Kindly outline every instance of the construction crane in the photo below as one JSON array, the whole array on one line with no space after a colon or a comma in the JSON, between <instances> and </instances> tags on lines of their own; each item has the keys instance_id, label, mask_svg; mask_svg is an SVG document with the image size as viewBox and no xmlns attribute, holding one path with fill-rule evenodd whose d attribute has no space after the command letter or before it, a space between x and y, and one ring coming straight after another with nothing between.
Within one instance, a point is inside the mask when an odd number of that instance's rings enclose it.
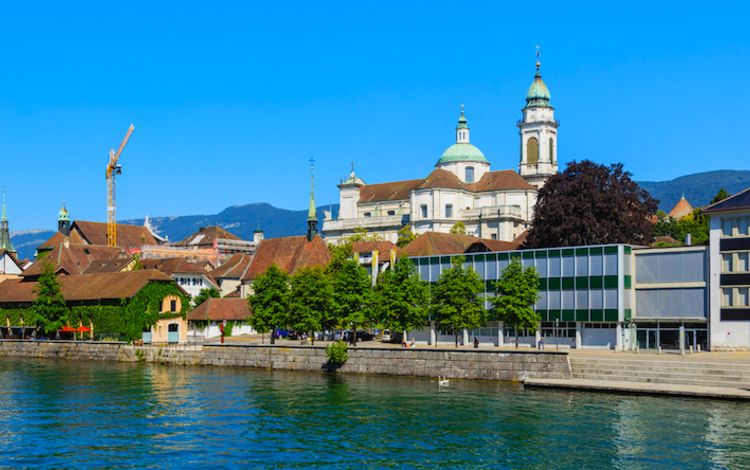
<instances>
[{"instance_id":1,"label":"construction crane","mask_svg":"<svg viewBox=\"0 0 750 470\"><path fill-rule=\"evenodd\" d=\"M109 161L107 165L105 174L106 178L108 206L107 207L107 246L117 246L116 233L116 207L115 184L115 176L121 174L122 166L117 162L134 129L133 123L131 124L116 153L112 148L109 153Z\"/></svg>"}]
</instances>

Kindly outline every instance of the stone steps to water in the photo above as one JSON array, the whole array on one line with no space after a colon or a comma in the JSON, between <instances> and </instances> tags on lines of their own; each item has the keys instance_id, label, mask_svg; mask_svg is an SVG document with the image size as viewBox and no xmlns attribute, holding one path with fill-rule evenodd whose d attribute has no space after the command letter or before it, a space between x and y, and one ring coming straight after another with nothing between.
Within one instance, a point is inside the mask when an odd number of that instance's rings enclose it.
<instances>
[{"instance_id":1,"label":"stone steps to water","mask_svg":"<svg viewBox=\"0 0 750 470\"><path fill-rule=\"evenodd\" d=\"M571 371L573 378L579 379L607 381L654 383L750 389L750 365L746 364L715 363L701 362L686 362L670 360L642 360L622 358L609 358L605 359L591 358L570 358Z\"/></svg>"}]
</instances>

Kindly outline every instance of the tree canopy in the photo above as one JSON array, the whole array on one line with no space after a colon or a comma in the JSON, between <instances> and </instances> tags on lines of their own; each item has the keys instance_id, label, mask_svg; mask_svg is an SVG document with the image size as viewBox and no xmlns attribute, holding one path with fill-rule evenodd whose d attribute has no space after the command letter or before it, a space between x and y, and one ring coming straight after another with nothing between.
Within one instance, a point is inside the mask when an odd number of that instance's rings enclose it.
<instances>
[{"instance_id":1,"label":"tree canopy","mask_svg":"<svg viewBox=\"0 0 750 470\"><path fill-rule=\"evenodd\" d=\"M411 224L406 224L399 229L397 233L397 240L396 245L401 248L405 247L414 240L416 236L412 230Z\"/></svg>"},{"instance_id":2,"label":"tree canopy","mask_svg":"<svg viewBox=\"0 0 750 470\"><path fill-rule=\"evenodd\" d=\"M266 271L257 277L252 285L254 293L247 298L253 314L247 320L253 328L260 333L264 333L277 326L289 309L289 276L274 264L269 267Z\"/></svg>"},{"instance_id":3,"label":"tree canopy","mask_svg":"<svg viewBox=\"0 0 750 470\"><path fill-rule=\"evenodd\" d=\"M427 305L429 292L427 283L421 280L412 262L407 258L400 258L393 267L382 273L379 279L376 291L377 319L386 328L400 332L422 328L427 318Z\"/></svg>"},{"instance_id":4,"label":"tree canopy","mask_svg":"<svg viewBox=\"0 0 750 470\"><path fill-rule=\"evenodd\" d=\"M299 332L312 333L322 328L324 321L328 327L333 319L332 313L333 309L333 288L329 278L321 267L303 268L292 276L291 283L289 309L283 320L281 325Z\"/></svg>"},{"instance_id":5,"label":"tree canopy","mask_svg":"<svg viewBox=\"0 0 750 470\"><path fill-rule=\"evenodd\" d=\"M209 298L217 298L221 297L221 293L217 288L213 287L208 287L210 288L205 288L200 291L192 300L195 307L199 306Z\"/></svg>"},{"instance_id":6,"label":"tree canopy","mask_svg":"<svg viewBox=\"0 0 750 470\"><path fill-rule=\"evenodd\" d=\"M333 274L334 302L334 308L342 325L351 325L353 333L359 327L369 323L372 315L373 301L373 294L370 275L357 261L349 259L343 262L340 268Z\"/></svg>"},{"instance_id":7,"label":"tree canopy","mask_svg":"<svg viewBox=\"0 0 750 470\"><path fill-rule=\"evenodd\" d=\"M564 171L549 178L539 192L534 215L525 244L529 248L616 243L627 243L647 245L653 240L653 227L650 218L657 210L657 202L631 178L631 174L624 170L621 162L608 166L585 160L569 163Z\"/></svg>"},{"instance_id":8,"label":"tree canopy","mask_svg":"<svg viewBox=\"0 0 750 470\"><path fill-rule=\"evenodd\" d=\"M692 243L697 245L708 244L709 240L709 218L703 213L701 209L695 209L692 213L678 220L668 217L661 217L654 226L654 235L658 237L661 236L666 236L674 238L678 247L683 244L688 233L691 234Z\"/></svg>"},{"instance_id":9,"label":"tree canopy","mask_svg":"<svg viewBox=\"0 0 750 470\"><path fill-rule=\"evenodd\" d=\"M465 225L463 221L458 221L451 227L450 232L451 234L456 235L466 235L466 230Z\"/></svg>"},{"instance_id":10,"label":"tree canopy","mask_svg":"<svg viewBox=\"0 0 750 470\"><path fill-rule=\"evenodd\" d=\"M34 323L42 329L47 334L55 333L64 326L68 310L55 273L54 266L50 261L47 260L42 263L42 268L37 285L34 290L36 297L33 302L31 309L34 315Z\"/></svg>"},{"instance_id":11,"label":"tree canopy","mask_svg":"<svg viewBox=\"0 0 750 470\"><path fill-rule=\"evenodd\" d=\"M712 199L709 204L713 204L720 201L725 199L731 196L732 195L723 188L722 187Z\"/></svg>"},{"instance_id":12,"label":"tree canopy","mask_svg":"<svg viewBox=\"0 0 750 470\"><path fill-rule=\"evenodd\" d=\"M455 257L451 259L452 267L444 271L432 291L432 313L440 328L454 332L456 347L458 346L458 335L460 330L480 327L484 322L486 314L481 294L484 290L484 284L481 278L471 267L463 268L464 257Z\"/></svg>"},{"instance_id":13,"label":"tree canopy","mask_svg":"<svg viewBox=\"0 0 750 470\"><path fill-rule=\"evenodd\" d=\"M512 260L503 271L500 278L496 283L497 296L492 299L493 308L492 313L496 319L516 328L516 333L520 329L537 330L541 320L539 314L532 308L538 299L539 285L539 275L533 266L524 267L518 258Z\"/></svg>"}]
</instances>

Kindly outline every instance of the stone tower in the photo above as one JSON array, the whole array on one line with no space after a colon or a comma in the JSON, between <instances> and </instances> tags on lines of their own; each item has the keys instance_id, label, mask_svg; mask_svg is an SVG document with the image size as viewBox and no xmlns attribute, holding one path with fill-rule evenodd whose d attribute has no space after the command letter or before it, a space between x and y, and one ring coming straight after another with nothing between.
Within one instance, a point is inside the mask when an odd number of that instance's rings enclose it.
<instances>
[{"instance_id":1,"label":"stone tower","mask_svg":"<svg viewBox=\"0 0 750 470\"><path fill-rule=\"evenodd\" d=\"M533 82L528 91L526 98L526 105L523 109L523 118L518 123L521 149L520 153L519 174L535 187L541 188L549 177L558 172L557 137L557 130L560 124L554 117L554 109L550 103L550 93L542 78L540 70L539 52L537 50L536 74Z\"/></svg>"},{"instance_id":2,"label":"stone tower","mask_svg":"<svg viewBox=\"0 0 750 470\"><path fill-rule=\"evenodd\" d=\"M64 204L64 202L58 214L58 230L62 235L66 236L66 237L70 235L70 231L71 223L70 216Z\"/></svg>"}]
</instances>

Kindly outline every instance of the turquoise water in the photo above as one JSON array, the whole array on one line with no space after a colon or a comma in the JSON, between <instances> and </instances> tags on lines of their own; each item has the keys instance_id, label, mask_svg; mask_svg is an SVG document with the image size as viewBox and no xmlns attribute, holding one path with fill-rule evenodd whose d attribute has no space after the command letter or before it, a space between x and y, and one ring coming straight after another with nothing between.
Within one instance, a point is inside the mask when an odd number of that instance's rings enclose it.
<instances>
[{"instance_id":1,"label":"turquoise water","mask_svg":"<svg viewBox=\"0 0 750 470\"><path fill-rule=\"evenodd\" d=\"M383 467L516 468L734 468L750 466L750 405L742 403L523 389L513 384L452 381L449 388L439 389L434 381L404 378L324 375L316 373L270 372L244 369L171 367L142 364L82 363L46 360L1 360L0 368L0 466L45 467L302 467L379 468Z\"/></svg>"}]
</instances>

